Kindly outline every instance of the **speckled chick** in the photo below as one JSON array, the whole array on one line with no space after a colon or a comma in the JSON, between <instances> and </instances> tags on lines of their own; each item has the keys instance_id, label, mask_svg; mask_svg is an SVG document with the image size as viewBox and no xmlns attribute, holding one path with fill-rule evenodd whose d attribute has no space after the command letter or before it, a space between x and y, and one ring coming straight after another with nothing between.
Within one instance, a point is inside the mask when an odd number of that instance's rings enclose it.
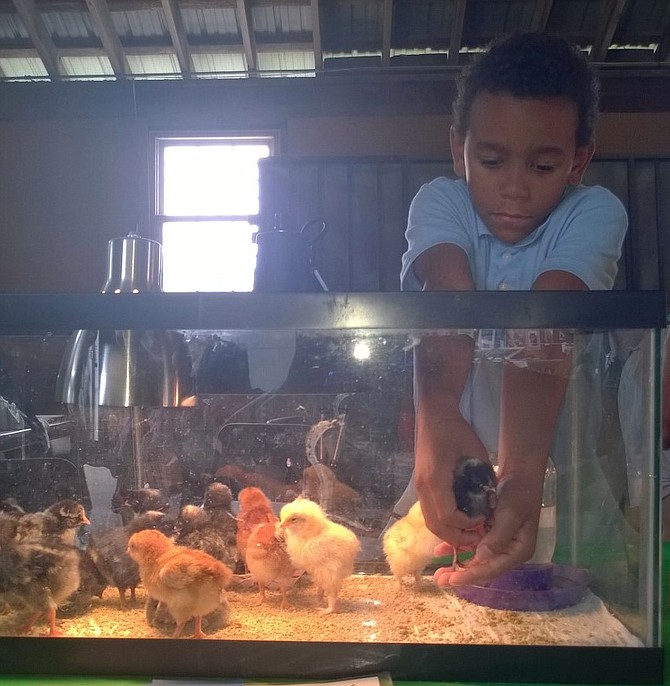
<instances>
[{"instance_id":1,"label":"speckled chick","mask_svg":"<svg viewBox=\"0 0 670 686\"><path fill-rule=\"evenodd\" d=\"M236 542L237 522L231 511L232 503L232 496L228 487L219 483L213 483L206 489L203 508L192 505L183 505L177 523L177 532L175 540L177 544L206 552L233 569L238 562L238 554Z\"/></svg>"},{"instance_id":2,"label":"speckled chick","mask_svg":"<svg viewBox=\"0 0 670 686\"><path fill-rule=\"evenodd\" d=\"M325 614L335 612L339 592L345 579L353 573L354 561L360 550L360 543L356 535L346 527L330 520L317 503L301 498L283 506L280 513L280 528L285 538L287 551L294 566L305 570L317 585L319 592L326 596L327 606L320 611Z\"/></svg>"},{"instance_id":3,"label":"speckled chick","mask_svg":"<svg viewBox=\"0 0 670 686\"><path fill-rule=\"evenodd\" d=\"M14 540L0 544L0 600L14 610L30 610L31 616L21 631L27 633L31 631L41 616L46 615L49 623L49 636L61 635L56 623L56 613L58 606L62 604L78 589L80 582L80 553L73 547L60 542L55 538L38 541L21 542Z\"/></svg>"},{"instance_id":4,"label":"speckled chick","mask_svg":"<svg viewBox=\"0 0 670 686\"><path fill-rule=\"evenodd\" d=\"M383 548L388 565L398 584L401 588L403 578L410 574L414 577L416 588L421 587L423 581L422 572L433 557L434 550L440 539L427 528L419 502L417 500L411 507L406 515L395 522L385 531L383 538Z\"/></svg>"},{"instance_id":5,"label":"speckled chick","mask_svg":"<svg viewBox=\"0 0 670 686\"><path fill-rule=\"evenodd\" d=\"M18 519L17 539L23 542L37 541L47 538L57 538L60 542L74 546L77 529L81 526L91 524L82 504L73 500L61 500L51 505L41 512L25 514Z\"/></svg>"}]
</instances>

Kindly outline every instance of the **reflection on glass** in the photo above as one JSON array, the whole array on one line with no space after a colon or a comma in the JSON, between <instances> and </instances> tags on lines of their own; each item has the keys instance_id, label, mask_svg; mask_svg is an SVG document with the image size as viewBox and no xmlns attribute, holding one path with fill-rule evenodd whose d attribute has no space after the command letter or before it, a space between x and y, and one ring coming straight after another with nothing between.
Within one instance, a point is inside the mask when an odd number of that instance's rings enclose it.
<instances>
[{"instance_id":1,"label":"reflection on glass","mask_svg":"<svg viewBox=\"0 0 670 686\"><path fill-rule=\"evenodd\" d=\"M539 373L551 373L569 344L573 357L566 400L552 454L556 470L556 546L539 579L524 571L522 593L527 605L503 613L495 606L520 590L502 586L480 589L468 598L436 589L430 573L441 561L410 544L402 584L391 575L381 540L400 518L407 524L407 539L425 529L421 518L405 519L413 503L413 347L425 335L447 335L447 331L232 331L177 331L193 365L197 408L98 407L97 432L90 432L91 411L84 401L66 406L53 400L57 369L68 339L64 335L0 337L2 420L0 428L0 555L9 550L25 555L37 544L54 547L53 536L68 536L81 564L77 588L52 600L60 607L52 631L75 637L166 637L176 632L176 621L155 597L145 610L146 588L125 549L132 534L144 528L224 561L232 575L221 602L202 616L202 630L215 639L492 644L650 646L655 642L652 596L654 529L650 532L654 450L654 336L652 331L578 331L478 332L475 374L484 381L467 392L487 392L487 414L475 417L492 453L496 451L499 378L506 365L529 359ZM336 587L336 610L326 622L320 613L325 607L314 586L318 571L308 565L273 566L274 556L287 553L274 531L283 507L299 498L318 503L326 518L330 541L324 562L343 560L341 585ZM0 635L21 635L31 614L46 608L34 588L11 591L15 579L1 580ZM238 547L240 522L249 521L250 501L263 516L247 533L253 542L253 555ZM346 537L339 525L359 541L353 574L346 573ZM82 504L87 518L63 521L63 502ZM306 543L312 534L294 534L288 521L281 531ZM304 518L316 517L308 505L298 511ZM191 623L182 635L197 630Z\"/></svg>"}]
</instances>

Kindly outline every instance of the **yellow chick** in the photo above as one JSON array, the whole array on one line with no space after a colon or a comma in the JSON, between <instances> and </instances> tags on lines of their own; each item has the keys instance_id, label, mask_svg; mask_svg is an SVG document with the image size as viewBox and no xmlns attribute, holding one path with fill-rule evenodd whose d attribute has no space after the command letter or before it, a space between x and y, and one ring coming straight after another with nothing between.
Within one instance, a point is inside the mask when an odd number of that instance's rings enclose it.
<instances>
[{"instance_id":1,"label":"yellow chick","mask_svg":"<svg viewBox=\"0 0 670 686\"><path fill-rule=\"evenodd\" d=\"M353 573L354 561L360 550L360 543L356 535L347 528L328 519L319 504L303 498L299 498L283 506L280 512L280 529L283 533L286 544L286 549L294 566L307 572L317 585L320 595L325 595L328 606L320 611L324 614L335 612L338 594L345 579Z\"/></svg>"},{"instance_id":2,"label":"yellow chick","mask_svg":"<svg viewBox=\"0 0 670 686\"><path fill-rule=\"evenodd\" d=\"M195 638L205 638L202 628L202 617L214 611L226 602L225 589L232 578L232 571L225 565L204 552L179 546L158 530L143 530L131 536L128 545L128 553L138 564L142 582L148 595L152 598L166 605L177 624L173 638L179 637L189 619L195 618Z\"/></svg>"},{"instance_id":3,"label":"yellow chick","mask_svg":"<svg viewBox=\"0 0 670 686\"><path fill-rule=\"evenodd\" d=\"M412 506L406 515L390 526L384 534L383 539L383 547L386 559L392 573L396 579L399 587L401 587L403 577L410 574L414 576L416 588L420 588L423 582L422 571L433 557L434 550L440 539L431 532L426 525L418 500Z\"/></svg>"}]
</instances>

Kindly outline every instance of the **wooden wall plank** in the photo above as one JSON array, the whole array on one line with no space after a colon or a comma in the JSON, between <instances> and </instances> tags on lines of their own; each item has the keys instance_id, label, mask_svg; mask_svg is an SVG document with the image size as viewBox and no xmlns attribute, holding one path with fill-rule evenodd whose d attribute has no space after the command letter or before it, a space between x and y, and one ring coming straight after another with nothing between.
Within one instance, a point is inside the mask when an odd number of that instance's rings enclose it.
<instances>
[{"instance_id":1,"label":"wooden wall plank","mask_svg":"<svg viewBox=\"0 0 670 686\"><path fill-rule=\"evenodd\" d=\"M349 200L351 204L352 227L350 244L352 272L352 286L354 291L377 291L380 287L379 233L380 229L378 186L378 165L374 163L364 163L351 166L351 195Z\"/></svg>"},{"instance_id":2,"label":"wooden wall plank","mask_svg":"<svg viewBox=\"0 0 670 686\"><path fill-rule=\"evenodd\" d=\"M660 285L660 256L658 252L658 238L656 204L656 170L654 162L644 160L630 162L630 187L631 199L629 209L629 216L630 226L629 231L632 235L635 251L633 262L633 273L629 275L628 284L633 289L658 289Z\"/></svg>"},{"instance_id":3,"label":"wooden wall plank","mask_svg":"<svg viewBox=\"0 0 670 686\"><path fill-rule=\"evenodd\" d=\"M345 292L352 289L350 255L351 215L349 201L351 181L349 174L349 163L336 160L322 166L322 192L321 203L322 215L327 224L327 230L324 237L315 248L317 264L329 290Z\"/></svg>"},{"instance_id":4,"label":"wooden wall plank","mask_svg":"<svg viewBox=\"0 0 670 686\"><path fill-rule=\"evenodd\" d=\"M405 249L406 245L404 234L406 226L406 214L407 210L403 195L403 165L399 163L380 164L379 171L379 226L380 260L379 288L383 291L398 291L400 287L399 275L400 271L400 257Z\"/></svg>"}]
</instances>

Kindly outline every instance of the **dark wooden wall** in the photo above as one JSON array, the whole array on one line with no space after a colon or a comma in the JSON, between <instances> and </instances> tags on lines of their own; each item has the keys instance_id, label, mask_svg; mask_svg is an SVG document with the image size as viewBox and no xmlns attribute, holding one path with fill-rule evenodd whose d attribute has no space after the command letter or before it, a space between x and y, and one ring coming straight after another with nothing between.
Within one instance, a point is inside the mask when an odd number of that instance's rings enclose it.
<instances>
[{"instance_id":1,"label":"dark wooden wall","mask_svg":"<svg viewBox=\"0 0 670 686\"><path fill-rule=\"evenodd\" d=\"M402 72L331 74L312 79L270 79L151 81L108 83L0 83L0 292L96 292L104 282L107 242L138 228L142 236L160 239L153 222L154 136L276 132L280 142L277 159L263 176L263 221L271 221L275 211L282 211L285 226L297 227L318 216L328 221L328 233L315 249L317 261L329 286L335 290L396 290L408 204L422 182L450 171L449 132L454 73ZM661 69L654 75L603 72L603 114L598 125L598 157L587 180L599 181L616 192L629 208L632 225L624 266L626 288L668 287L670 116L670 72Z\"/></svg>"},{"instance_id":2,"label":"dark wooden wall","mask_svg":"<svg viewBox=\"0 0 670 686\"><path fill-rule=\"evenodd\" d=\"M327 232L313 247L315 263L331 291L395 291L399 289L400 258L405 248L404 233L409 205L414 195L422 184L440 175L453 176L450 160L395 160L384 158L271 158L261 162L261 229L271 228L275 213L280 212L283 228L298 230L308 220L321 219L327 223ZM639 289L670 289L670 246L666 227L670 226L670 160L626 159L598 159L593 161L585 177L585 184L601 184L616 194L628 209L630 224L616 284L616 288Z\"/></svg>"}]
</instances>

